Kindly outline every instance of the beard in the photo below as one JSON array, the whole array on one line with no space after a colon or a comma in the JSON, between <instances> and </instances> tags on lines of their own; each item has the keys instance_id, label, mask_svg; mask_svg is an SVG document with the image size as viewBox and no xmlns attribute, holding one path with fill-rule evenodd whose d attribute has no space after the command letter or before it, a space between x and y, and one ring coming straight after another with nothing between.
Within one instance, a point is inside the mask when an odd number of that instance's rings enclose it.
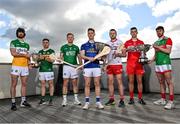
<instances>
[{"instance_id":1,"label":"beard","mask_svg":"<svg viewBox=\"0 0 180 124\"><path fill-rule=\"evenodd\" d=\"M23 34L19 34L17 37L21 39L25 37L25 35Z\"/></svg>"}]
</instances>

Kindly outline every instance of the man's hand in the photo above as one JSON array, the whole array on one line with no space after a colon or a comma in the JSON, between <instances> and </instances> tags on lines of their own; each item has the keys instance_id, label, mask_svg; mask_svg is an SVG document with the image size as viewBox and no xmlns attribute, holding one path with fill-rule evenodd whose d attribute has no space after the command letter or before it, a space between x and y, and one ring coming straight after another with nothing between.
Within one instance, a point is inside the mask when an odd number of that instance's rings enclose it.
<instances>
[{"instance_id":1,"label":"man's hand","mask_svg":"<svg viewBox=\"0 0 180 124\"><path fill-rule=\"evenodd\" d=\"M52 61L49 57L45 57L45 60L49 62L53 62Z\"/></svg>"},{"instance_id":2,"label":"man's hand","mask_svg":"<svg viewBox=\"0 0 180 124\"><path fill-rule=\"evenodd\" d=\"M43 55L40 55L39 59L42 60L46 59L45 58Z\"/></svg>"},{"instance_id":3,"label":"man's hand","mask_svg":"<svg viewBox=\"0 0 180 124\"><path fill-rule=\"evenodd\" d=\"M25 54L23 54L24 57L29 58L32 56L28 53Z\"/></svg>"},{"instance_id":4,"label":"man's hand","mask_svg":"<svg viewBox=\"0 0 180 124\"><path fill-rule=\"evenodd\" d=\"M105 72L107 71L107 65L106 65L102 67L102 71Z\"/></svg>"},{"instance_id":5,"label":"man's hand","mask_svg":"<svg viewBox=\"0 0 180 124\"><path fill-rule=\"evenodd\" d=\"M34 68L33 67L33 64L29 64L28 67L30 69Z\"/></svg>"},{"instance_id":6,"label":"man's hand","mask_svg":"<svg viewBox=\"0 0 180 124\"><path fill-rule=\"evenodd\" d=\"M92 62L96 60L92 57L88 57L88 60Z\"/></svg>"},{"instance_id":7,"label":"man's hand","mask_svg":"<svg viewBox=\"0 0 180 124\"><path fill-rule=\"evenodd\" d=\"M155 50L156 51L160 51L159 48L160 50L161 46L155 45L153 45L153 47Z\"/></svg>"}]
</instances>

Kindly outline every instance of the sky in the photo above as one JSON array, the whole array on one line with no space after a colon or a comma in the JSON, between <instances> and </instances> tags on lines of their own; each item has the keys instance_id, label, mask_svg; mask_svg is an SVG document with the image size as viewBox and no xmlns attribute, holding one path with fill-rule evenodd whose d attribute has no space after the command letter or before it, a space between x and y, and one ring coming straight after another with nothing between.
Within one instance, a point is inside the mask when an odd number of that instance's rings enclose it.
<instances>
[{"instance_id":1,"label":"sky","mask_svg":"<svg viewBox=\"0 0 180 124\"><path fill-rule=\"evenodd\" d=\"M160 25L165 26L165 36L170 37L173 42L173 47L171 55L171 58L180 58L180 37L179 39L180 31L180 0L0 0L0 63L8 62L12 62L12 57L9 51L9 45L11 40L16 39L15 31L19 27L25 27L27 36L26 40L30 45L30 51L37 51L42 49L41 42L43 38L50 38L50 46L58 53L61 46L66 43L66 34L70 32L74 33L75 37L74 43L80 47L80 45L88 41L87 34L87 29L90 27L94 28L96 32L95 40L101 42L107 42L109 39L108 33L111 28L115 28L118 32L118 38L124 42L130 39L129 29L134 26L138 28L138 38L142 40L147 44L152 44L158 39L156 35L155 28ZM149 60L153 55L155 50L151 49L147 54Z\"/></svg>"}]
</instances>

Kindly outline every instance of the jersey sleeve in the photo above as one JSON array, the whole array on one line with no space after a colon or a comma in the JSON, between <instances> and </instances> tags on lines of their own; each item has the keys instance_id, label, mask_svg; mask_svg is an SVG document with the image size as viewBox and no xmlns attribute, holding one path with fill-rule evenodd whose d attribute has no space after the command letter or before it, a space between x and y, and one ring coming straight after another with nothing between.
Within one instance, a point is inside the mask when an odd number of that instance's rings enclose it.
<instances>
[{"instance_id":1,"label":"jersey sleeve","mask_svg":"<svg viewBox=\"0 0 180 124\"><path fill-rule=\"evenodd\" d=\"M81 50L85 50L85 48L83 44L81 47Z\"/></svg>"},{"instance_id":2,"label":"jersey sleeve","mask_svg":"<svg viewBox=\"0 0 180 124\"><path fill-rule=\"evenodd\" d=\"M29 53L30 47L29 43L27 49L28 51Z\"/></svg>"},{"instance_id":3,"label":"jersey sleeve","mask_svg":"<svg viewBox=\"0 0 180 124\"><path fill-rule=\"evenodd\" d=\"M42 53L41 52L41 51L42 50L38 51L38 54Z\"/></svg>"},{"instance_id":4,"label":"jersey sleeve","mask_svg":"<svg viewBox=\"0 0 180 124\"><path fill-rule=\"evenodd\" d=\"M11 40L10 47L11 48L15 48L15 43L12 41Z\"/></svg>"},{"instance_id":5,"label":"jersey sleeve","mask_svg":"<svg viewBox=\"0 0 180 124\"><path fill-rule=\"evenodd\" d=\"M127 40L124 44L124 45L127 50L128 46Z\"/></svg>"},{"instance_id":6,"label":"jersey sleeve","mask_svg":"<svg viewBox=\"0 0 180 124\"><path fill-rule=\"evenodd\" d=\"M77 54L80 54L80 50L78 46L77 47Z\"/></svg>"},{"instance_id":7,"label":"jersey sleeve","mask_svg":"<svg viewBox=\"0 0 180 124\"><path fill-rule=\"evenodd\" d=\"M141 44L144 44L143 40L142 42L141 40Z\"/></svg>"},{"instance_id":8,"label":"jersey sleeve","mask_svg":"<svg viewBox=\"0 0 180 124\"><path fill-rule=\"evenodd\" d=\"M171 38L168 38L166 44L167 45L168 45L172 46L172 42Z\"/></svg>"},{"instance_id":9,"label":"jersey sleeve","mask_svg":"<svg viewBox=\"0 0 180 124\"><path fill-rule=\"evenodd\" d=\"M60 53L64 53L64 47L63 45L60 49Z\"/></svg>"}]
</instances>

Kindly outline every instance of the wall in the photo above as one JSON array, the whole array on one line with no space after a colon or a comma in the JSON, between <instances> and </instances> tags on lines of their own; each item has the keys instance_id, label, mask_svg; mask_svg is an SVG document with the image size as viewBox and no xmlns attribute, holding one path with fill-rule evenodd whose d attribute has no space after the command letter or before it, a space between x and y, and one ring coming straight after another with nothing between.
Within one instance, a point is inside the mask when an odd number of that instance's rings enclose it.
<instances>
[{"instance_id":1,"label":"wall","mask_svg":"<svg viewBox=\"0 0 180 124\"><path fill-rule=\"evenodd\" d=\"M5 98L10 98L10 90L9 92L10 86L10 74L11 66L10 64L6 64L0 63L0 99ZM150 64L152 65L145 65L144 67L146 72L143 78L144 91L147 92L159 92L159 84L157 80L156 75L154 71L154 64ZM38 69L34 68L35 69L30 70L30 75L28 80L27 89L27 94L30 95L35 95L40 93L40 84L38 78ZM173 74L173 80L175 88L175 92L176 94L180 94L180 67L178 64L180 63L180 59L174 59L172 60ZM62 85L62 75L59 73L63 73L59 69L59 65L54 65L55 79L55 90L57 94L60 94ZM125 72L125 69L126 63L123 63L124 72L123 73L123 79L124 89L127 90L128 90L128 83L127 76ZM102 74L101 81L101 86L103 89L107 89L107 78L106 74ZM83 89L84 87L84 81L83 76L81 70L79 73L79 89ZM19 82L16 89L17 89L17 96L20 96L20 90L21 86L20 82ZM115 89L117 89L117 83L115 83ZM92 81L91 87L93 88L93 83ZM58 76L58 72L60 75L61 76ZM72 89L71 86L70 84L70 89ZM62 69L61 66L60 67Z\"/></svg>"}]
</instances>

